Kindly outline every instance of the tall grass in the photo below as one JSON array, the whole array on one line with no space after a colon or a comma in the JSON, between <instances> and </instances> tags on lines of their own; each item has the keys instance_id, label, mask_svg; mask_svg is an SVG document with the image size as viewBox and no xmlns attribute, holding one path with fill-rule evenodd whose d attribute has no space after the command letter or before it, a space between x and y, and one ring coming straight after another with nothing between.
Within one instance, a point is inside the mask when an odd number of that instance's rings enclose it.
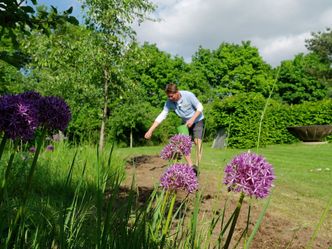
<instances>
[{"instance_id":1,"label":"tall grass","mask_svg":"<svg viewBox=\"0 0 332 249\"><path fill-rule=\"evenodd\" d=\"M34 156L23 146L19 147L11 160L11 153L14 145L7 144L1 160L1 176L3 181L8 160L12 161L12 169L7 176L6 187L0 207L0 248L219 248L227 241L227 232L231 227L231 213L226 213L227 199L217 200L209 220L201 216L200 208L202 195L198 192L196 196L183 200L175 199L174 195L160 190L157 187L143 205L138 204L134 179L131 187L125 188L120 185L125 176L123 160L135 155L150 154L158 154L162 147L150 147L114 150L110 144L103 153L99 152L94 147L88 146L72 147L64 142L54 143L54 152L45 150L47 144L43 144L25 206L23 219L19 221L18 228L14 229L15 220L26 195L26 182ZM313 146L298 144L271 146L259 149L260 153L265 155L274 166L277 175L276 186L271 199L271 208L286 216L291 202L292 209L307 206L316 209L317 217L313 217L309 225L315 229L310 245L321 231L329 213L330 207L331 171L326 170L332 163L330 155L332 144ZM204 149L204 156L200 166L203 171L221 171L231 158L242 151L233 149L219 150L211 149L207 143ZM253 236L245 233L246 227L244 227L245 246L249 246ZM301 214L304 218L310 216L311 210L304 209ZM240 245L237 236L232 245ZM294 201L294 195L301 199ZM11 241L7 243L10 235Z\"/></svg>"}]
</instances>

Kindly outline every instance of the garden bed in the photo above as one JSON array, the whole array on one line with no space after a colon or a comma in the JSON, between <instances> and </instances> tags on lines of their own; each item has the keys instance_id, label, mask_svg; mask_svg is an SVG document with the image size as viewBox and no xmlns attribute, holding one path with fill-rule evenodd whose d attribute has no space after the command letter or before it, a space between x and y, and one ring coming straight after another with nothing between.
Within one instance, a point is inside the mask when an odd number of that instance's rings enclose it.
<instances>
[{"instance_id":1,"label":"garden bed","mask_svg":"<svg viewBox=\"0 0 332 249\"><path fill-rule=\"evenodd\" d=\"M313 228L309 227L304 224L299 224L291 219L291 217L283 217L269 209L264 218L259 230L254 239L251 248L272 248L276 249L280 248L299 249L305 247L313 233ZM127 177L122 190L126 191L130 186L133 174L136 174L136 180L138 201L142 203L146 201L153 189L159 181L160 177L167 167L167 162L156 156L143 156L145 155L129 159L126 167ZM224 189L220 190L222 183L222 177L219 172L207 171L203 170L199 177L199 189L203 192L203 197L200 209L200 217L202 220L201 225L203 226L204 222L213 216L213 212L219 204L221 208L228 195ZM332 247L332 236L319 234L314 242L312 248L328 248ZM263 201L253 201L251 229L264 205ZM239 218L239 226L244 227L246 222L246 212L248 203L246 201ZM230 201L230 211L236 203L236 199ZM185 197L181 193L178 197L178 203ZM192 206L188 211L192 212ZM294 210L294 212L300 212L300 210ZM239 234L234 235L239 237ZM240 244L239 248L243 247Z\"/></svg>"}]
</instances>

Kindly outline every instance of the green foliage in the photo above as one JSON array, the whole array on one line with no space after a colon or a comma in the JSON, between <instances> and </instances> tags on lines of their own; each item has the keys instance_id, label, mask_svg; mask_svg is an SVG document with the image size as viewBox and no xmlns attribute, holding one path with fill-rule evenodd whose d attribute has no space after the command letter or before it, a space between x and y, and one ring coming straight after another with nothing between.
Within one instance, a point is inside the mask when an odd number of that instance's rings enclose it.
<instances>
[{"instance_id":1,"label":"green foliage","mask_svg":"<svg viewBox=\"0 0 332 249\"><path fill-rule=\"evenodd\" d=\"M127 102L119 103L118 107L113 110L109 123L112 135L118 142L123 142L129 145L131 135L132 136L134 145L140 145L144 140L144 133L148 128L152 121L150 116L152 107L149 103L140 101L133 103Z\"/></svg>"},{"instance_id":2,"label":"green foliage","mask_svg":"<svg viewBox=\"0 0 332 249\"><path fill-rule=\"evenodd\" d=\"M140 23L147 18L147 14L155 10L155 5L147 0L138 0L116 1L90 0L83 0L82 2L87 14L87 25L95 30L99 30L103 33L110 34L120 40L131 36L135 33L134 32L131 25L136 22Z\"/></svg>"},{"instance_id":3,"label":"green foliage","mask_svg":"<svg viewBox=\"0 0 332 249\"><path fill-rule=\"evenodd\" d=\"M200 48L193 57L192 62L193 66L203 72L207 81L219 97L237 94L243 92L259 92L267 97L273 82L271 67L263 61L258 52L258 49L251 46L250 41L241 43L241 45L225 43L221 44L218 49L211 51L207 49Z\"/></svg>"},{"instance_id":4,"label":"green foliage","mask_svg":"<svg viewBox=\"0 0 332 249\"><path fill-rule=\"evenodd\" d=\"M312 33L312 37L306 40L306 47L311 51L319 56L320 60L321 63L327 65L323 68L319 68L319 70L314 70L313 74L320 79L322 79L327 82L329 89L329 96L332 97L332 71L331 67L332 63L332 32L331 28L326 28L325 32L321 32L321 31L315 33L315 32Z\"/></svg>"},{"instance_id":5,"label":"green foliage","mask_svg":"<svg viewBox=\"0 0 332 249\"><path fill-rule=\"evenodd\" d=\"M307 102L302 104L290 106L272 99L266 100L261 94L251 93L248 94L239 94L225 98L223 101L218 100L214 102L211 108L209 119L208 128L215 132L220 128L224 128L228 135L228 146L238 148L253 148L257 146L257 140L260 120L266 101L268 101L268 105L262 121L262 127L260 141L261 146L271 144L290 143L299 141L287 131L287 126L298 126L318 124L332 124L332 100L327 99L315 102Z\"/></svg>"},{"instance_id":6,"label":"green foliage","mask_svg":"<svg viewBox=\"0 0 332 249\"><path fill-rule=\"evenodd\" d=\"M15 67L1 60L0 61L0 95L8 94L13 93L19 93L25 90L26 84L25 86L26 80L22 73Z\"/></svg>"},{"instance_id":7,"label":"green foliage","mask_svg":"<svg viewBox=\"0 0 332 249\"><path fill-rule=\"evenodd\" d=\"M184 90L188 90L194 93L197 97L202 103L207 103L211 101L214 97L215 95L213 91L213 89L209 84L209 83L201 69L196 67L192 64L188 64L180 75L179 84L179 88Z\"/></svg>"},{"instance_id":8,"label":"green foliage","mask_svg":"<svg viewBox=\"0 0 332 249\"><path fill-rule=\"evenodd\" d=\"M212 108L212 112L215 129L223 127L227 131L228 137L227 142L229 147L244 148L252 148L257 146L257 139L260 120L266 101L262 95L257 93L243 93L228 97L221 101L217 100ZM270 112L272 106L279 108L281 105L271 99L270 104L263 122L260 145L272 144L277 139L284 140L279 137L288 131L285 130L280 130L279 127L275 127L275 121L276 117ZM273 120L268 118L273 116Z\"/></svg>"},{"instance_id":9,"label":"green foliage","mask_svg":"<svg viewBox=\"0 0 332 249\"><path fill-rule=\"evenodd\" d=\"M289 126L295 126L318 125L328 125L332 124L332 99L325 99L320 101L314 102L306 102L300 105L295 105L291 106L290 111L291 112L289 122ZM328 141L332 141L332 135L330 135L326 138Z\"/></svg>"},{"instance_id":10,"label":"green foliage","mask_svg":"<svg viewBox=\"0 0 332 249\"><path fill-rule=\"evenodd\" d=\"M162 107L164 103L163 102L166 98L164 91L166 84L173 82L178 84L180 78L185 71L186 65L182 58L176 57L172 58L170 54L159 50L156 46L146 43L140 47L135 44L132 45L126 56L127 61L125 65L127 74L132 81L137 83L143 88L145 92L142 97L156 107Z\"/></svg>"},{"instance_id":11,"label":"green foliage","mask_svg":"<svg viewBox=\"0 0 332 249\"><path fill-rule=\"evenodd\" d=\"M320 100L326 97L327 93L326 81L317 77L314 73L320 71L326 70L326 64L322 64L319 60L319 57L315 54L309 54L307 55L299 54L292 60L282 62L280 67L280 71L278 79L276 93L280 96L281 100L287 103L292 104L299 104L308 101L315 101Z\"/></svg>"},{"instance_id":12,"label":"green foliage","mask_svg":"<svg viewBox=\"0 0 332 249\"><path fill-rule=\"evenodd\" d=\"M1 34L0 38L3 43L4 40L7 44L6 49L0 51L0 60L3 60L18 68L24 65L28 60L27 56L20 51L20 45L18 37L22 35L27 36L31 35L31 32L37 30L45 34L49 34L60 25L61 25L67 22L77 25L78 23L77 19L71 15L73 8L71 7L62 13L58 13L57 9L53 5L49 11L44 7L37 7L37 14L35 10L37 4L37 0L26 1L8 0L1 0L0 3L0 34Z\"/></svg>"},{"instance_id":13,"label":"green foliage","mask_svg":"<svg viewBox=\"0 0 332 249\"><path fill-rule=\"evenodd\" d=\"M326 28L325 32L321 32L321 31L311 33L312 37L308 39L306 39L306 46L309 50L314 52L318 54L322 59L323 60L331 64L332 62L332 57L331 59L332 53L332 32L331 28Z\"/></svg>"},{"instance_id":14,"label":"green foliage","mask_svg":"<svg viewBox=\"0 0 332 249\"><path fill-rule=\"evenodd\" d=\"M149 140L144 139L144 134L148 129L160 112L159 108L152 107L148 102L137 102L132 104L128 104L125 102L116 107L110 118L109 124L109 128L111 132L111 136L110 139L115 139L120 147L126 146L125 147L129 146L130 142L130 133L132 133L133 141L133 146L150 145L162 144L166 144L172 135L176 134L176 128L181 122L179 118L173 113L170 113L167 118L158 128L154 133L153 137Z\"/></svg>"}]
</instances>

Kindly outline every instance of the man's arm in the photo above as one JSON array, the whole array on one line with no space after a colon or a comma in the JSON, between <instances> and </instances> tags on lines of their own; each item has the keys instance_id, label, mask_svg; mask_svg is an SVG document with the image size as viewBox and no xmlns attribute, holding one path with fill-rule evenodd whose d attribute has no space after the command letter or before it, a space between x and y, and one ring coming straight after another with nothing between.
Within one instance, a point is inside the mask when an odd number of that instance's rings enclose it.
<instances>
[{"instance_id":1,"label":"man's arm","mask_svg":"<svg viewBox=\"0 0 332 249\"><path fill-rule=\"evenodd\" d=\"M190 128L194 123L196 119L203 111L203 105L201 103L193 93L191 99L192 104L196 109L196 111L192 117L186 122L186 125Z\"/></svg>"},{"instance_id":2,"label":"man's arm","mask_svg":"<svg viewBox=\"0 0 332 249\"><path fill-rule=\"evenodd\" d=\"M194 123L196 119L202 112L203 111L196 110L196 111L192 117L186 122L186 125L190 128Z\"/></svg>"},{"instance_id":3,"label":"man's arm","mask_svg":"<svg viewBox=\"0 0 332 249\"><path fill-rule=\"evenodd\" d=\"M154 121L154 122L151 126L147 132L146 132L144 137L147 139L150 139L152 136L154 130L158 127L160 123L156 121Z\"/></svg>"},{"instance_id":4,"label":"man's arm","mask_svg":"<svg viewBox=\"0 0 332 249\"><path fill-rule=\"evenodd\" d=\"M153 133L153 132L166 117L167 117L169 110L165 104L165 106L163 110L158 116L153 123L147 132L146 132L144 137L147 139L150 139Z\"/></svg>"}]
</instances>

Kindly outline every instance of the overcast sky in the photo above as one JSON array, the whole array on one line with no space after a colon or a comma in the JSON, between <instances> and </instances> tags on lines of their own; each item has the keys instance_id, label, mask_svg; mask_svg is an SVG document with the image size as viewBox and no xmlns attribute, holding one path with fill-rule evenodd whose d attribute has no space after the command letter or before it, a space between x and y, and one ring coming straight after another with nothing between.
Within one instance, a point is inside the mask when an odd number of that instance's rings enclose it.
<instances>
[{"instance_id":1,"label":"overcast sky","mask_svg":"<svg viewBox=\"0 0 332 249\"><path fill-rule=\"evenodd\" d=\"M324 31L328 27L332 27L332 0L207 0L152 0L159 6L154 17L160 18L159 22L147 21L136 29L138 41L142 42L156 43L158 48L171 54L184 57L186 61L190 61L191 56L195 53L200 45L204 48L215 49L223 42L238 43L250 40L253 46L257 47L264 60L273 66L279 65L280 61L293 58L295 54L307 51L304 45L305 39L310 37L310 32ZM76 9L74 14L79 14L79 5L77 0L39 0L38 3L51 3L61 9L71 5Z\"/></svg>"}]
</instances>

